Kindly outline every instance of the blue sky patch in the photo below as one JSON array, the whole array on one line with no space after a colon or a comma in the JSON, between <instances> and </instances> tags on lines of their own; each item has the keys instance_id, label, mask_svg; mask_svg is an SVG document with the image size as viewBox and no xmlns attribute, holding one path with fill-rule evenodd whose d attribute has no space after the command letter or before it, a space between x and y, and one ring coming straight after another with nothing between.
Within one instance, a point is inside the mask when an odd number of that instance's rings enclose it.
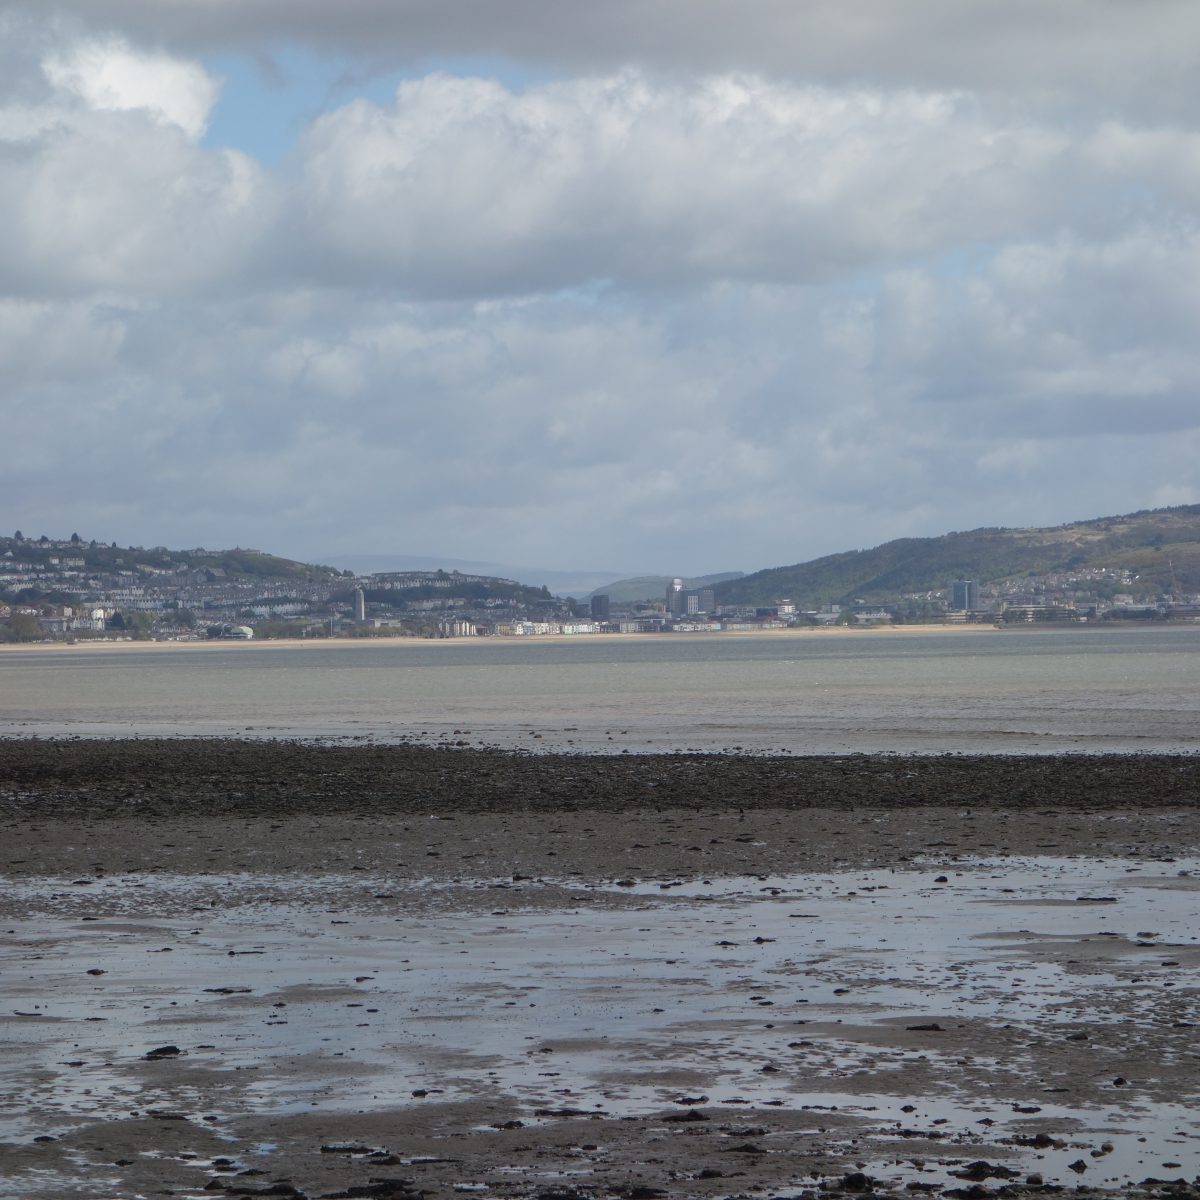
<instances>
[{"instance_id":1,"label":"blue sky patch","mask_svg":"<svg viewBox=\"0 0 1200 1200\"><path fill-rule=\"evenodd\" d=\"M373 70L361 62L324 56L296 47L257 56L239 55L211 56L204 61L207 69L223 81L220 97L211 117L204 143L211 147L231 147L243 151L269 167L284 159L301 133L314 119L359 97L383 106L391 103L399 83L439 72L463 77L472 76L493 79L516 93L549 77L547 73L537 74L503 59L479 57L431 60L404 70Z\"/></svg>"}]
</instances>

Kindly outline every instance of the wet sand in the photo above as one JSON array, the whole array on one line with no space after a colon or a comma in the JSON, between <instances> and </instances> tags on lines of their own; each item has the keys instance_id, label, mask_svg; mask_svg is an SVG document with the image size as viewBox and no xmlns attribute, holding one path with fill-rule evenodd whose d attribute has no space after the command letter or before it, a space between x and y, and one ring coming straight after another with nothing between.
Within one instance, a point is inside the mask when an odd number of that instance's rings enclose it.
<instances>
[{"instance_id":1,"label":"wet sand","mask_svg":"<svg viewBox=\"0 0 1200 1200\"><path fill-rule=\"evenodd\" d=\"M1186 756L916 757L562 756L445 747L85 740L0 742L0 830L3 834L0 1173L12 1197L277 1195L571 1197L930 1194L973 1196L1070 1190L1193 1196L1200 1171L1200 918L1200 759Z\"/></svg>"}]
</instances>

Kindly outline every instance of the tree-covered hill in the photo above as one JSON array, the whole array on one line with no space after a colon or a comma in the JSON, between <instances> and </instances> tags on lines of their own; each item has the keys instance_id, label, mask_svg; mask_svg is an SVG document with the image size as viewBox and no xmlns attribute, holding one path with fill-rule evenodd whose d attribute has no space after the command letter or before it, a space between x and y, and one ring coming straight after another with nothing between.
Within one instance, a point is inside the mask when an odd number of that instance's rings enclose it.
<instances>
[{"instance_id":1,"label":"tree-covered hill","mask_svg":"<svg viewBox=\"0 0 1200 1200\"><path fill-rule=\"evenodd\" d=\"M787 597L806 609L825 603L892 600L902 593L942 589L953 579L966 578L988 583L1088 568L1127 569L1140 578L1124 589L1144 598L1171 591L1200 592L1200 504L1095 519L1049 528L985 528L935 537L898 539L870 549L830 555L804 563L764 570L716 586L718 603L767 605Z\"/></svg>"},{"instance_id":2,"label":"tree-covered hill","mask_svg":"<svg viewBox=\"0 0 1200 1200\"><path fill-rule=\"evenodd\" d=\"M53 560L74 559L83 560L82 571L108 573L145 567L160 570L201 570L220 571L230 577L265 577L285 579L305 579L334 577L342 574L334 568L300 562L251 549L239 548L228 550L174 550L163 547L121 547L116 544L82 539L76 533L68 539L52 539L45 536L29 537L17 531L14 535L0 538L0 556L11 554L12 558L39 567L50 565Z\"/></svg>"},{"instance_id":3,"label":"tree-covered hill","mask_svg":"<svg viewBox=\"0 0 1200 1200\"><path fill-rule=\"evenodd\" d=\"M537 587L495 577L462 576L457 572L436 571L426 573L430 582L397 590L386 587L386 576L376 580L376 586L363 585L367 601L402 609L414 603L445 598L450 595L479 605L489 601L510 602L533 607L553 607L558 603L545 586ZM353 581L348 581L345 597L351 596ZM343 594L335 592L335 598Z\"/></svg>"}]
</instances>

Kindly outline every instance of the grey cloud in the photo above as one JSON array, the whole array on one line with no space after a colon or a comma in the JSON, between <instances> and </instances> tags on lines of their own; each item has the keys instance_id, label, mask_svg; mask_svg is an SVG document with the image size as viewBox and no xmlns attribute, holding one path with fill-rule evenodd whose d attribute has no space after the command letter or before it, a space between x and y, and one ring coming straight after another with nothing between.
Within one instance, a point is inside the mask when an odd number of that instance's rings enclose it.
<instances>
[{"instance_id":1,"label":"grey cloud","mask_svg":"<svg viewBox=\"0 0 1200 1200\"><path fill-rule=\"evenodd\" d=\"M0 372L7 447L0 505L19 524L161 543L248 542L302 555L332 547L666 570L747 569L953 525L1036 523L1200 498L1200 360L1193 329L1200 298L1194 122L1103 115L1111 98L1166 113L1175 70L1194 53L1192 6L1131 6L1088 3L1091 22L1062 57L1062 80L1083 89L1079 55L1089 56L1091 113L1065 120L1028 87L1052 84L1048 62L1076 5L1026 7L979 4L809 7L745 6L713 8L714 18L664 34L675 4L640 5L636 36L614 22L623 5L562 6L580 19L568 38L555 6L495 5L289 5L206 4L94 1L42 25L10 3L0 70ZM414 24L410 48L530 45L525 60L584 65L589 74L512 90L476 79L435 76L404 85L393 104L351 101L317 120L278 170L197 141L208 84L160 59L162 93L102 96L42 70L47 53L70 55L88 21L102 47L115 29L138 54L162 41L176 53L305 37L331 49L393 38L398 14ZM971 71L1012 88L1008 99L946 82ZM1150 42L1162 50L1162 70L1147 67ZM514 33L488 32L501 9Z\"/></svg>"},{"instance_id":2,"label":"grey cloud","mask_svg":"<svg viewBox=\"0 0 1200 1200\"><path fill-rule=\"evenodd\" d=\"M947 436L1076 438L1085 432L1144 436L1200 429L1200 361L1185 330L1200 305L1197 281L1200 232L1154 231L1143 228L1098 245L1064 235L1046 243L1013 245L998 254L990 269L966 279L937 279L920 270L889 277L879 294L873 319L878 327L871 373L880 391L900 397L921 397L937 413Z\"/></svg>"},{"instance_id":3,"label":"grey cloud","mask_svg":"<svg viewBox=\"0 0 1200 1200\"><path fill-rule=\"evenodd\" d=\"M19 383L13 430L26 452L4 475L0 502L57 514L72 528L102 520L154 523L134 540L259 540L300 554L345 541L347 528L366 546L477 557L496 545L578 566L582 536L590 558L687 569L759 566L953 524L1017 523L1131 508L1145 502L1145 484L1186 499L1195 494L1200 413L1178 402L1194 382L1200 357L1189 345L1151 362L1158 375L1147 385L1108 348L1110 313L1095 307L1076 317L1076 287L1103 288L1103 263L1124 286L1117 250L1047 242L1059 282L1032 299L1012 283L1012 264L999 263L973 282L904 275L865 303L815 289L734 284L665 301L609 303L567 298L431 308L366 297L313 293L96 310L90 326L77 305L72 319L83 330L73 379L50 367L54 342ZM0 305L0 336L48 341L54 305L41 307L39 321ZM58 482L68 470L74 496L65 496ZM1096 399L1096 380L1108 380L1110 395Z\"/></svg>"},{"instance_id":4,"label":"grey cloud","mask_svg":"<svg viewBox=\"0 0 1200 1200\"><path fill-rule=\"evenodd\" d=\"M251 4L187 0L2 0L0 11L59 13L99 30L118 29L142 40L166 44L190 53L299 42L332 53L350 53L384 65L419 63L432 58L502 57L552 70L605 71L628 64L688 72L740 70L837 85L871 82L894 87L942 87L1073 95L1098 109L1194 113L1197 99L1194 83L1200 60L1200 16L1191 0L1060 0L1050 5L1041 0L913 0L903 4L864 0L754 0L748 4L731 0L561 0L549 5L540 0L338 0L256 0Z\"/></svg>"},{"instance_id":5,"label":"grey cloud","mask_svg":"<svg viewBox=\"0 0 1200 1200\"><path fill-rule=\"evenodd\" d=\"M236 151L201 151L180 132L137 113L79 114L32 139L0 145L0 293L31 296L84 294L111 290L163 296L190 292L241 275L270 218L273 192L255 163Z\"/></svg>"}]
</instances>

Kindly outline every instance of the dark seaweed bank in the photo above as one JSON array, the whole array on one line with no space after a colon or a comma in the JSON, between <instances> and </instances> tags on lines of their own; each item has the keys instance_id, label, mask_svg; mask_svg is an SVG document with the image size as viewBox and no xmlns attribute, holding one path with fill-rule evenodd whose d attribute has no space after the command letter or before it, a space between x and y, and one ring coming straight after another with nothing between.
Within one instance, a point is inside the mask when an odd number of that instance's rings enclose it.
<instances>
[{"instance_id":1,"label":"dark seaweed bank","mask_svg":"<svg viewBox=\"0 0 1200 1200\"><path fill-rule=\"evenodd\" d=\"M0 739L0 812L8 817L133 816L283 816L307 814L520 813L584 811L826 809L945 807L1008 811L1030 809L1117 810L1195 806L1200 798L1200 755L1126 755L746 756L735 754L696 754L592 756L422 745L355 745L225 739Z\"/></svg>"}]
</instances>

